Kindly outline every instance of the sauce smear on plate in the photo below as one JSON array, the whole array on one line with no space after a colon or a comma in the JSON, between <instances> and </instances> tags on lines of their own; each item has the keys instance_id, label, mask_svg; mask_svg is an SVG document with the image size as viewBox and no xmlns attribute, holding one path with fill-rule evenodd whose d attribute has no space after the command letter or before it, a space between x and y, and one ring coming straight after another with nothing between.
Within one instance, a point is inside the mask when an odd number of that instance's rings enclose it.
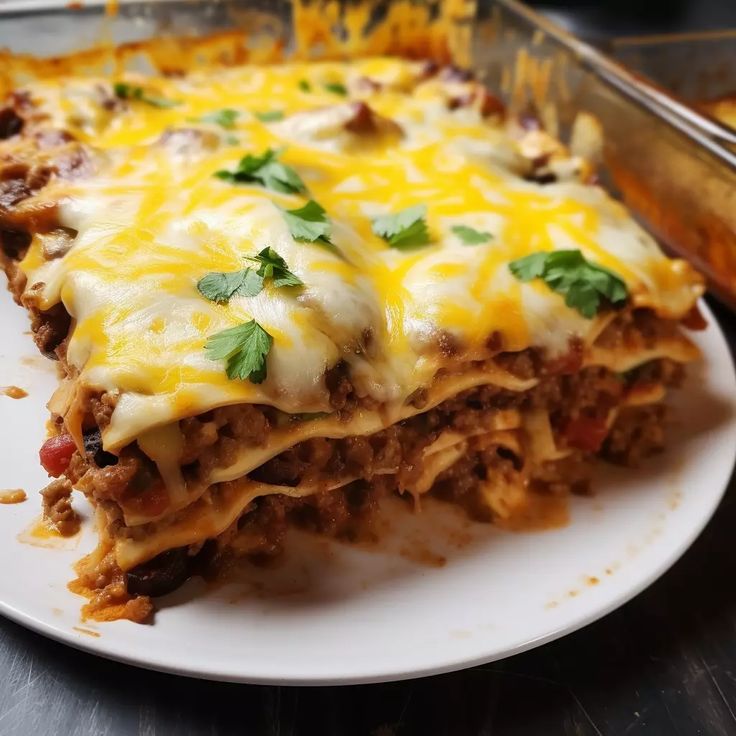
<instances>
[{"instance_id":1,"label":"sauce smear on plate","mask_svg":"<svg viewBox=\"0 0 736 736\"><path fill-rule=\"evenodd\" d=\"M0 490L0 504L6 504L6 505L22 503L28 498L24 490L20 489L11 489L9 490Z\"/></svg>"}]
</instances>

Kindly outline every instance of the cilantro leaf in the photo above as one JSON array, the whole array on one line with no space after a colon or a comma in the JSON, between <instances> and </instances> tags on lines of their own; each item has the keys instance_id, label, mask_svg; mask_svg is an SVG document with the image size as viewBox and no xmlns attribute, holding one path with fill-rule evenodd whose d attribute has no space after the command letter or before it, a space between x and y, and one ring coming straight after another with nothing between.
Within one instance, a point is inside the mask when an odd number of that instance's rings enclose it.
<instances>
[{"instance_id":1,"label":"cilantro leaf","mask_svg":"<svg viewBox=\"0 0 736 736\"><path fill-rule=\"evenodd\" d=\"M295 240L311 242L319 241L331 245L329 238L331 227L331 223L324 209L315 200L309 200L303 207L289 210L282 210L283 215L292 236Z\"/></svg>"},{"instance_id":2,"label":"cilantro leaf","mask_svg":"<svg viewBox=\"0 0 736 736\"><path fill-rule=\"evenodd\" d=\"M226 372L229 379L249 380L253 383L258 384L263 382L267 376L266 358L273 344L273 338L254 319L246 323L222 331L208 337L205 348L208 358L212 360L226 360Z\"/></svg>"},{"instance_id":3,"label":"cilantro leaf","mask_svg":"<svg viewBox=\"0 0 736 736\"><path fill-rule=\"evenodd\" d=\"M304 92L311 92L312 88L310 83L307 79L301 78L298 83L299 89L303 91Z\"/></svg>"},{"instance_id":4,"label":"cilantro leaf","mask_svg":"<svg viewBox=\"0 0 736 736\"><path fill-rule=\"evenodd\" d=\"M476 245L485 243L492 239L493 237L491 233L478 231L471 227L463 225L456 225L451 227L451 231L460 238L461 241L466 245Z\"/></svg>"},{"instance_id":5,"label":"cilantro leaf","mask_svg":"<svg viewBox=\"0 0 736 736\"><path fill-rule=\"evenodd\" d=\"M258 295L263 288L263 284L264 280L263 275L249 268L246 268L242 282L237 291L237 294L247 297L252 297Z\"/></svg>"},{"instance_id":6,"label":"cilantro leaf","mask_svg":"<svg viewBox=\"0 0 736 736\"><path fill-rule=\"evenodd\" d=\"M116 82L113 86L113 90L116 97L123 100L132 99L140 99L143 94L143 87L131 85L123 82Z\"/></svg>"},{"instance_id":7,"label":"cilantro leaf","mask_svg":"<svg viewBox=\"0 0 736 736\"><path fill-rule=\"evenodd\" d=\"M373 220L372 225L373 232L387 241L390 247L401 249L411 248L428 244L430 239L425 218L427 209L425 205L415 205L397 213L381 216Z\"/></svg>"},{"instance_id":8,"label":"cilantro leaf","mask_svg":"<svg viewBox=\"0 0 736 736\"><path fill-rule=\"evenodd\" d=\"M343 97L348 95L348 90L344 84L337 82L330 82L323 85L325 90L332 93Z\"/></svg>"},{"instance_id":9,"label":"cilantro leaf","mask_svg":"<svg viewBox=\"0 0 736 736\"><path fill-rule=\"evenodd\" d=\"M546 263L549 253L545 252L538 252L516 260L510 263L509 267L514 276L521 281L526 282L536 278L540 278L544 274Z\"/></svg>"},{"instance_id":10,"label":"cilantro leaf","mask_svg":"<svg viewBox=\"0 0 736 736\"><path fill-rule=\"evenodd\" d=\"M283 112L279 110L269 110L271 111L253 112L254 116L261 122L274 122L282 120L284 116Z\"/></svg>"},{"instance_id":11,"label":"cilantro leaf","mask_svg":"<svg viewBox=\"0 0 736 736\"><path fill-rule=\"evenodd\" d=\"M211 272L202 277L197 284L198 291L208 300L220 303L226 303L234 296L254 297L262 291L265 279L270 279L275 288L298 286L302 286L303 282L300 278L290 271L286 262L272 247L266 247L256 256L246 259L259 264L258 268L247 267L239 271L226 273L220 272Z\"/></svg>"},{"instance_id":12,"label":"cilantro leaf","mask_svg":"<svg viewBox=\"0 0 736 736\"><path fill-rule=\"evenodd\" d=\"M576 310L583 316L590 319L598 313L603 298L614 305L624 302L629 295L625 282L618 276L607 269L587 261L579 250L561 250L557 251L534 253L510 263L509 268L514 276L521 281L526 282L539 277L554 291L564 296L566 305Z\"/></svg>"},{"instance_id":13,"label":"cilantro leaf","mask_svg":"<svg viewBox=\"0 0 736 736\"><path fill-rule=\"evenodd\" d=\"M283 193L303 193L307 190L305 184L294 169L278 161L279 151L269 148L261 154L256 156L248 154L241 159L234 171L222 170L215 172L216 177L232 183L261 183L264 187Z\"/></svg>"},{"instance_id":14,"label":"cilantro leaf","mask_svg":"<svg viewBox=\"0 0 736 736\"><path fill-rule=\"evenodd\" d=\"M600 296L598 291L590 284L580 283L569 289L565 296L565 304L569 307L575 309L586 318L591 319L596 315L600 307Z\"/></svg>"},{"instance_id":15,"label":"cilantro leaf","mask_svg":"<svg viewBox=\"0 0 736 736\"><path fill-rule=\"evenodd\" d=\"M133 85L123 82L116 82L113 86L115 96L124 100L137 100L162 109L175 107L181 104L181 102L164 98L164 97L147 93L141 86Z\"/></svg>"},{"instance_id":16,"label":"cilantro leaf","mask_svg":"<svg viewBox=\"0 0 736 736\"><path fill-rule=\"evenodd\" d=\"M235 294L249 297L256 296L263 289L263 277L251 268L247 268L239 271L230 273L214 272L206 274L197 284L197 289L207 299L220 303L227 303Z\"/></svg>"},{"instance_id":17,"label":"cilantro leaf","mask_svg":"<svg viewBox=\"0 0 736 736\"><path fill-rule=\"evenodd\" d=\"M271 279L275 288L291 286L302 286L304 282L297 276L290 271L284 259L271 247L266 247L256 256L247 259L260 264L256 274L263 279Z\"/></svg>"},{"instance_id":18,"label":"cilantro leaf","mask_svg":"<svg viewBox=\"0 0 736 736\"><path fill-rule=\"evenodd\" d=\"M237 110L228 108L226 108L205 114L196 119L197 122L211 123L216 124L225 129L229 130L234 128L236 121L240 114Z\"/></svg>"}]
</instances>

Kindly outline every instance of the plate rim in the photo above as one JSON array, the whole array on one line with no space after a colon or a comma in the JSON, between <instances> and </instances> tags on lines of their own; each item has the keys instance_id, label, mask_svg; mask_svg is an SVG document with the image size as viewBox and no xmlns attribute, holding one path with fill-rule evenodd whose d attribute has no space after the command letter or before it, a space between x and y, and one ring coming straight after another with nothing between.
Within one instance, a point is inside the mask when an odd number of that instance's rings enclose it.
<instances>
[{"instance_id":1,"label":"plate rim","mask_svg":"<svg viewBox=\"0 0 736 736\"><path fill-rule=\"evenodd\" d=\"M189 667L145 658L145 653L129 654L108 639L102 641L71 630L59 628L0 599L0 615L33 632L82 652L127 665L161 673L211 681L244 684L288 686L333 686L371 684L415 679L449 673L504 659L534 649L573 633L601 619L629 602L654 583L676 564L699 537L716 512L733 478L736 461L736 443L733 443L729 458L724 463L730 470L727 480L713 496L696 524L688 528L669 554L649 569L647 574L606 603L572 615L569 621L535 637L473 656L443 657L441 663L417 667L398 668L389 672L366 671L362 674L343 676L337 674L329 676L250 674L242 669L238 672L216 665L210 667L194 666ZM704 300L699 300L699 307L703 312L716 343L717 350L722 353L729 367L728 382L736 389L736 368L734 357L723 329L712 310ZM736 433L736 418L732 418L732 431Z\"/></svg>"}]
</instances>

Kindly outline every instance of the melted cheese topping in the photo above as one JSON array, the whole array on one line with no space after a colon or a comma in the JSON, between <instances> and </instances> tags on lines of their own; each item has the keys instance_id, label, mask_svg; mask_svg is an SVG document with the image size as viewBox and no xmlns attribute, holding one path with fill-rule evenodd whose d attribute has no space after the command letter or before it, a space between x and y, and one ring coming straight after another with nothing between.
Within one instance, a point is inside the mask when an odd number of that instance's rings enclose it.
<instances>
[{"instance_id":1,"label":"melted cheese topping","mask_svg":"<svg viewBox=\"0 0 736 736\"><path fill-rule=\"evenodd\" d=\"M120 394L104 439L106 449L116 450L155 427L220 406L238 403L269 404L289 413L330 411L324 371L345 360L357 394L399 405L418 388L427 386L448 359L438 347L438 338L449 334L467 360L486 356L489 335L499 334L507 351L542 345L552 354L564 352L573 336L588 342L602 320L586 320L541 282L521 283L509 273L508 262L539 250L574 248L625 280L634 304L653 307L662 317L685 315L703 288L686 263L668 260L620 205L598 188L574 179L543 185L525 180L524 147L498 119L484 119L478 106L452 103L476 89L475 84L422 77L423 65L386 57L350 62L301 63L200 72L179 78L125 78L178 105L164 109L134 100L117 109L110 103L110 80L65 76L29 86L30 94L56 127L67 129L97 151L93 177L51 184L48 195L60 202L60 223L78 233L66 255L45 261L37 235L22 266L31 285L43 282L41 308L63 302L75 323L67 354L83 385ZM261 186L227 183L212 175L270 147L282 149L281 160L299 172L311 194L328 212L336 251L292 239L280 209L301 207L305 196L276 193ZM266 245L275 249L306 285L299 291L266 287L256 298L237 297L222 305L205 300L196 289L197 281L209 271L235 271ZM203 350L207 336L255 318L274 338L265 383L228 380L222 363L210 361ZM426 203L431 245L410 251L393 250L371 231L371 217ZM365 135L347 129L356 99L366 102L378 117L378 132ZM240 113L232 131L195 120L226 107ZM467 246L451 230L460 223L492 234L488 244ZM285 115L279 122L262 122L255 113L277 110ZM337 83L349 89L347 99L324 86ZM174 489L178 470L163 457ZM572 172L583 165L570 158ZM172 445L154 451L171 454Z\"/></svg>"}]
</instances>

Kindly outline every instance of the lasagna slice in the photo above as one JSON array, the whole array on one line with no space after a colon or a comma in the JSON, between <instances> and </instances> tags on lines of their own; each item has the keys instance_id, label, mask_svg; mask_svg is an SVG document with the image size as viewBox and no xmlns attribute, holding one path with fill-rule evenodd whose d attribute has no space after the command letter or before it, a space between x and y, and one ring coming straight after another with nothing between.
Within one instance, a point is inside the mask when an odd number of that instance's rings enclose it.
<instances>
[{"instance_id":1,"label":"lasagna slice","mask_svg":"<svg viewBox=\"0 0 736 736\"><path fill-rule=\"evenodd\" d=\"M268 559L279 552L288 528L296 526L347 539L358 536L384 495L435 496L462 507L472 518L512 525L538 497L587 492L591 463L598 456L629 464L663 447L664 398L699 352L680 329L704 327L695 306L704 284L684 261L668 260L622 207L597 186L589 163L573 155L532 120L515 120L486 89L461 70L392 58L368 58L351 62L316 62L196 71L181 76L97 78L71 75L35 81L9 95L0 111L0 239L11 292L30 313L36 344L60 365L61 384L49 403L53 427L40 458L53 480L43 494L46 517L62 531L74 530L71 489L84 493L95 509L100 546L80 564L76 589L89 595L88 615L144 620L152 610L151 598L166 593L197 572L211 572L233 558Z\"/></svg>"}]
</instances>

